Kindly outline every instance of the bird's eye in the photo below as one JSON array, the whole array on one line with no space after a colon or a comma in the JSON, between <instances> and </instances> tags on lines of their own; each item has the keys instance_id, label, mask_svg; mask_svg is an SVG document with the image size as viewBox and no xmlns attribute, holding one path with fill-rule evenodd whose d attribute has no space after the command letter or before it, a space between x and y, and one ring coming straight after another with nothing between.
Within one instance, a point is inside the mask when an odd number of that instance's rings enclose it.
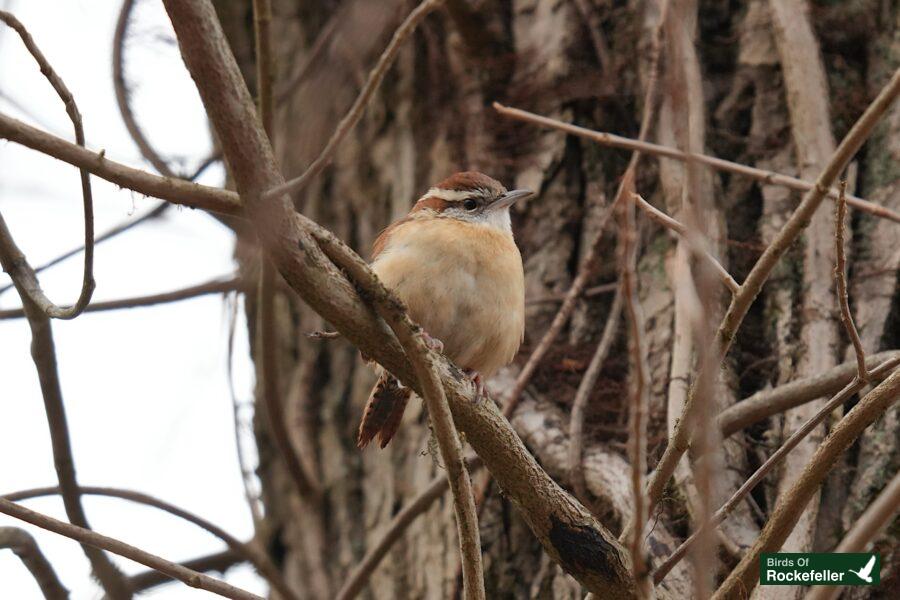
<instances>
[{"instance_id":1,"label":"bird's eye","mask_svg":"<svg viewBox=\"0 0 900 600\"><path fill-rule=\"evenodd\" d=\"M470 198L463 201L463 208L468 211L474 211L478 206L478 202L474 199Z\"/></svg>"}]
</instances>

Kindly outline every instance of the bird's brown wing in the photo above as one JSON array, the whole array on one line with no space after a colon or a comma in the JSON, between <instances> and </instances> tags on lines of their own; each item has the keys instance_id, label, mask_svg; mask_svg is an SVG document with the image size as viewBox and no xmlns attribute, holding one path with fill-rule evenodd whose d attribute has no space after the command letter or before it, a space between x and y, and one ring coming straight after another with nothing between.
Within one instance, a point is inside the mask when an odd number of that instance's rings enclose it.
<instances>
[{"instance_id":1,"label":"bird's brown wing","mask_svg":"<svg viewBox=\"0 0 900 600\"><path fill-rule=\"evenodd\" d=\"M398 429L411 392L409 388L402 387L397 379L387 372L383 371L369 396L359 428L357 446L361 449L365 448L377 434L380 448L384 448L391 440Z\"/></svg>"}]
</instances>

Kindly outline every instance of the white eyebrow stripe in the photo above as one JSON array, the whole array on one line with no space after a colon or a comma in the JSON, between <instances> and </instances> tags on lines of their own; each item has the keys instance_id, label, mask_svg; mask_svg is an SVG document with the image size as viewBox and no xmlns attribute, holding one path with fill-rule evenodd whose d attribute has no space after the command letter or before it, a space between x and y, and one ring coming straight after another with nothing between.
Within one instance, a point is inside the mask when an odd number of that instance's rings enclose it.
<instances>
[{"instance_id":1,"label":"white eyebrow stripe","mask_svg":"<svg viewBox=\"0 0 900 600\"><path fill-rule=\"evenodd\" d=\"M429 189L427 193L421 198L436 197L450 202L463 200L476 195L480 195L480 190L451 190L433 187Z\"/></svg>"}]
</instances>

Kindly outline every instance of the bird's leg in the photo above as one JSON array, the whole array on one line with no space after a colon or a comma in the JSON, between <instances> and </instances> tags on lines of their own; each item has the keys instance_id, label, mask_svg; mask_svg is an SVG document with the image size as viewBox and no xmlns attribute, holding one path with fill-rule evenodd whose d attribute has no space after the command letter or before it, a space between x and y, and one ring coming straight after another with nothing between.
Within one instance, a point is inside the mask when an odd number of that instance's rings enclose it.
<instances>
[{"instance_id":1,"label":"bird's leg","mask_svg":"<svg viewBox=\"0 0 900 600\"><path fill-rule=\"evenodd\" d=\"M436 351L439 353L443 353L444 345L442 341L432 336L423 330L422 335L426 345L431 349Z\"/></svg>"},{"instance_id":2,"label":"bird's leg","mask_svg":"<svg viewBox=\"0 0 900 600\"><path fill-rule=\"evenodd\" d=\"M465 371L466 375L471 379L476 391L474 398L476 404L486 397L485 386L484 381L480 373L477 371L471 369Z\"/></svg>"}]
</instances>

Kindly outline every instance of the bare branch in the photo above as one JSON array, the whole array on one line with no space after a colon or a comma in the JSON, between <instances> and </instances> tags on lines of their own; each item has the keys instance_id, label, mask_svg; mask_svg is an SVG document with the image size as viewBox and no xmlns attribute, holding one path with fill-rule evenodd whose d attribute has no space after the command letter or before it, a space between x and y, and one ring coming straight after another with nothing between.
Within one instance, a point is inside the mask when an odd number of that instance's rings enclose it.
<instances>
[{"instance_id":1,"label":"bare branch","mask_svg":"<svg viewBox=\"0 0 900 600\"><path fill-rule=\"evenodd\" d=\"M85 528L70 524L31 510L4 498L0 498L0 513L19 519L41 528L70 538L97 549L109 551L159 571L192 587L205 590L235 600L263 600L261 597L221 581L202 574L120 541Z\"/></svg>"},{"instance_id":2,"label":"bare branch","mask_svg":"<svg viewBox=\"0 0 900 600\"><path fill-rule=\"evenodd\" d=\"M444 476L438 476L431 481L417 496L403 507L394 517L388 525L386 530L380 538L367 552L363 559L357 564L336 596L336 600L352 600L362 591L374 571L386 555L389 549L398 541L409 526L419 516L429 509L432 504L446 492L449 484L448 478ZM466 460L468 470L473 471L481 466L481 461L476 457Z\"/></svg>"},{"instance_id":3,"label":"bare branch","mask_svg":"<svg viewBox=\"0 0 900 600\"><path fill-rule=\"evenodd\" d=\"M339 124L323 150L302 175L266 192L266 198L273 198L299 191L329 164L339 144L358 122L372 96L379 86L385 74L392 64L400 48L424 18L442 4L445 0L423 0L410 14L395 32L390 42L369 74L366 82L353 104Z\"/></svg>"},{"instance_id":4,"label":"bare branch","mask_svg":"<svg viewBox=\"0 0 900 600\"><path fill-rule=\"evenodd\" d=\"M555 129L608 146L636 151L686 162L692 160L719 170L745 176L772 185L777 185L804 192L815 190L816 184L802 179L721 159L698 153L689 153L670 147L589 129L543 116L520 109L505 106L495 102L492 107L501 115L518 120ZM890 209L855 196L849 195L846 202L856 209L900 223L900 214ZM838 198L838 190L830 187L825 194L834 200Z\"/></svg>"},{"instance_id":5,"label":"bare branch","mask_svg":"<svg viewBox=\"0 0 900 600\"><path fill-rule=\"evenodd\" d=\"M852 381L857 372L857 366L854 360L834 367L820 374L796 380L772 389L762 390L724 410L719 414L718 421L722 434L726 437L774 415L824 396L830 396ZM872 369L868 376L875 377L881 370L876 368L889 362L893 365L900 364L900 352L892 350L870 356L868 361Z\"/></svg>"},{"instance_id":6,"label":"bare branch","mask_svg":"<svg viewBox=\"0 0 900 600\"><path fill-rule=\"evenodd\" d=\"M633 572L637 583L638 597L651 598L653 594L646 557L644 524L648 519L648 504L645 487L645 478L647 467L647 424L649 408L649 370L647 362L643 314L638 296L636 270L638 237L633 203L624 203L618 207L620 226L619 257L620 280L626 321L629 327L631 366L630 376L632 389L629 401L629 432L627 448L631 471L631 490L633 501L635 520L640 526L634 527L629 542Z\"/></svg>"},{"instance_id":7,"label":"bare branch","mask_svg":"<svg viewBox=\"0 0 900 600\"><path fill-rule=\"evenodd\" d=\"M740 593L749 593L756 586L759 576L759 557L762 552L773 552L779 549L792 530L809 501L815 494L833 467L838 464L837 459L867 427L883 414L900 396L900 369L895 369L892 374L863 398L832 430L830 434L819 446L799 478L788 491L780 496L771 517L755 543L717 591L713 600L721 600L735 596Z\"/></svg>"},{"instance_id":8,"label":"bare branch","mask_svg":"<svg viewBox=\"0 0 900 600\"><path fill-rule=\"evenodd\" d=\"M850 130L820 175L814 188L809 191L756 263L741 286L739 293L735 294L716 334L716 350L719 362L724 359L742 322L744 317L780 258L808 225L811 217L827 194L831 184L871 133L875 125L900 92L900 69L898 69L889 82ZM693 420L695 409L695 391L692 387L675 431L650 479L649 492L651 502L654 506L661 497L665 486L690 443L691 431L684 425Z\"/></svg>"},{"instance_id":9,"label":"bare branch","mask_svg":"<svg viewBox=\"0 0 900 600\"><path fill-rule=\"evenodd\" d=\"M839 553L863 552L892 522L900 511L900 473L897 473L875 500L857 520L838 546L832 552ZM810 592L804 600L837 600L844 586L812 586Z\"/></svg>"},{"instance_id":10,"label":"bare branch","mask_svg":"<svg viewBox=\"0 0 900 600\"><path fill-rule=\"evenodd\" d=\"M178 179L159 176L106 159L104 151L97 153L40 130L6 115L0 113L0 136L73 165L120 186L148 196L160 198L172 203L228 215L241 215L241 200L236 193L218 188L201 185Z\"/></svg>"},{"instance_id":11,"label":"bare branch","mask_svg":"<svg viewBox=\"0 0 900 600\"><path fill-rule=\"evenodd\" d=\"M125 79L124 52L125 42L127 38L131 14L135 5L135 0L123 0L114 32L112 47L112 75L116 101L120 114L128 132L143 157L162 175L168 177L173 177L177 176L167 163L152 146L144 134L134 115L129 100L129 93Z\"/></svg>"},{"instance_id":12,"label":"bare branch","mask_svg":"<svg viewBox=\"0 0 900 600\"><path fill-rule=\"evenodd\" d=\"M24 256L20 253L14 266L6 269L11 278L17 281L16 286L20 294L27 295L37 308L52 318L72 319L78 316L90 300L95 287L93 274L94 228L93 203L91 186L88 172L81 167L80 172L84 217L84 244L85 248L82 284L78 298L72 306L64 308L56 305L42 292L32 269L26 265ZM77 145L84 147L85 139L80 112L71 93L46 59L23 24L13 15L5 11L0 11L0 19L16 32L44 75L66 107L66 111L73 125ZM5 223L0 223L4 231L0 235L9 236Z\"/></svg>"},{"instance_id":13,"label":"bare branch","mask_svg":"<svg viewBox=\"0 0 900 600\"><path fill-rule=\"evenodd\" d=\"M32 335L31 352L39 380L47 419L56 471L67 516L72 523L87 529L89 525L80 498L66 416L58 372L50 317L24 291L24 281L36 285L36 277L12 238L0 215L0 264L7 273L13 274L13 280L20 295ZM83 549L92 566L93 571L112 600L127 600L132 596L123 575L103 552L83 544Z\"/></svg>"},{"instance_id":14,"label":"bare branch","mask_svg":"<svg viewBox=\"0 0 900 600\"><path fill-rule=\"evenodd\" d=\"M156 508L193 524L220 539L255 567L281 595L288 599L297 597L287 586L279 571L266 554L258 549L253 542L247 543L242 542L218 526L195 514L165 501L137 491L106 487L84 486L79 488L80 494L118 498L139 504ZM61 489L57 486L30 489L6 494L1 497L12 502L20 502L24 500L61 494Z\"/></svg>"},{"instance_id":15,"label":"bare branch","mask_svg":"<svg viewBox=\"0 0 900 600\"><path fill-rule=\"evenodd\" d=\"M231 548L226 548L225 550L178 563L182 567L202 573L211 571L215 571L224 574L229 568L245 563L246 559ZM177 581L159 571L151 569L131 576L128 581L134 591L139 592L161 585Z\"/></svg>"},{"instance_id":16,"label":"bare branch","mask_svg":"<svg viewBox=\"0 0 900 600\"><path fill-rule=\"evenodd\" d=\"M244 284L238 277L227 279L218 279L173 291L122 299L95 302L88 305L83 312L87 313L118 310L150 306L181 301L206 295L226 293L243 290ZM22 308L0 310L0 320L15 319L25 317L27 312Z\"/></svg>"},{"instance_id":17,"label":"bare branch","mask_svg":"<svg viewBox=\"0 0 900 600\"><path fill-rule=\"evenodd\" d=\"M724 521L727 516L767 475L803 440L837 408L843 404L866 385L864 380L854 379L826 403L812 416L793 432L787 440L756 470L712 517L706 525L691 535L654 573L654 582L659 583L671 569L686 553L704 532ZM886 361L871 373L871 379L878 379L890 373L900 363L900 359Z\"/></svg>"},{"instance_id":18,"label":"bare branch","mask_svg":"<svg viewBox=\"0 0 900 600\"><path fill-rule=\"evenodd\" d=\"M583 434L585 415L590 397L616 336L622 312L622 302L623 298L621 287L618 287L596 350L579 384L572 407L569 428L570 443L568 461L571 482L577 497L584 502L588 502L589 496L587 491L582 460L583 450Z\"/></svg>"},{"instance_id":19,"label":"bare branch","mask_svg":"<svg viewBox=\"0 0 900 600\"><path fill-rule=\"evenodd\" d=\"M846 271L845 242L844 238L846 215L846 201L845 197L847 181L840 181L840 192L836 207L835 228L836 263L834 269L834 276L836 284L838 301L840 306L841 321L853 347L858 367L857 377L864 381L868 381L868 374L863 346L851 314L847 290Z\"/></svg>"},{"instance_id":20,"label":"bare branch","mask_svg":"<svg viewBox=\"0 0 900 600\"><path fill-rule=\"evenodd\" d=\"M637 204L645 211L652 220L665 227L673 231L680 236L684 238L688 234L687 229L683 224L654 207L639 194L633 194L632 197ZM713 255L703 248L698 254L709 263L725 286L734 294L738 292L740 287L730 274Z\"/></svg>"},{"instance_id":21,"label":"bare branch","mask_svg":"<svg viewBox=\"0 0 900 600\"><path fill-rule=\"evenodd\" d=\"M15 553L34 578L46 600L66 600L70 597L68 590L63 586L51 564L41 551L33 537L25 530L15 527L0 527L0 549L6 548Z\"/></svg>"}]
</instances>

